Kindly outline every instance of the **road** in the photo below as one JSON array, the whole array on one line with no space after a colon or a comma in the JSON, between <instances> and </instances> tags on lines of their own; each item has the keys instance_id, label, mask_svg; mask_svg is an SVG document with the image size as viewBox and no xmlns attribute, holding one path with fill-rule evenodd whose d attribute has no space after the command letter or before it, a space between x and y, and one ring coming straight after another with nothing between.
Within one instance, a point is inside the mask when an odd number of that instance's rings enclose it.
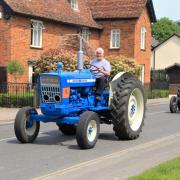
<instances>
[{"instance_id":1,"label":"road","mask_svg":"<svg viewBox=\"0 0 180 180\"><path fill-rule=\"evenodd\" d=\"M77 179L107 179L118 180L138 173L154 165L177 156L180 156L180 113L174 114L169 113L168 104L160 104L158 105L152 105L147 107L145 123L142 134L137 140L131 141L120 141L115 137L111 126L105 125L101 125L101 133L99 139L95 148L90 150L80 150L76 143L75 137L71 137L63 136L58 130L55 124L41 124L41 131L35 143L31 144L20 144L14 136L13 124L5 125L0 125L0 179L5 180L12 180L16 179L20 180L31 179Z\"/></svg>"}]
</instances>

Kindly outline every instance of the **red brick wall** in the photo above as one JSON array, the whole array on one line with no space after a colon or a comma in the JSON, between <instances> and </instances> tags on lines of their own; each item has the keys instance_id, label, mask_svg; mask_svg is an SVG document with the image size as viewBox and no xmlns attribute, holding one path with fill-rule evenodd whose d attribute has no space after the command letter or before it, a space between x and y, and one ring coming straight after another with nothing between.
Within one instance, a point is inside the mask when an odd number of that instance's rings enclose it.
<instances>
[{"instance_id":1,"label":"red brick wall","mask_svg":"<svg viewBox=\"0 0 180 180\"><path fill-rule=\"evenodd\" d=\"M105 54L108 55L118 55L120 54L129 57L134 57L134 32L136 20L113 20L111 21L101 21L99 22L104 28L101 34L100 41L100 46L105 49ZM110 44L111 30L114 29L120 29L121 40L119 49L110 49Z\"/></svg>"},{"instance_id":2,"label":"red brick wall","mask_svg":"<svg viewBox=\"0 0 180 180\"><path fill-rule=\"evenodd\" d=\"M9 50L10 44L10 25L9 21L5 20L3 19L4 18L0 19L0 66L6 66L7 62L10 58L10 48ZM3 12L2 6L0 6L0 12Z\"/></svg>"},{"instance_id":3,"label":"red brick wall","mask_svg":"<svg viewBox=\"0 0 180 180\"><path fill-rule=\"evenodd\" d=\"M145 83L147 83L147 85L150 81L150 65L151 47L151 22L146 8L145 8L142 14L136 24L135 29L135 51L134 56L138 63L141 64L145 65ZM145 50L141 50L141 27L145 27L147 32L146 35L146 46L145 44L146 49Z\"/></svg>"},{"instance_id":4,"label":"red brick wall","mask_svg":"<svg viewBox=\"0 0 180 180\"><path fill-rule=\"evenodd\" d=\"M20 62L25 68L25 72L21 79L20 78L19 82L28 82L28 60L34 60L38 59L43 52L46 51L51 48L55 48L59 47L61 41L62 35L69 34L73 34L78 32L79 28L73 27L74 26L63 25L59 23L47 22L43 22L45 28L43 31L43 45L42 49L38 49L32 48L30 47L31 37L31 27L30 18L25 18L16 16L11 18L12 19L7 22L11 25L10 32L10 37L5 39L6 41L10 43L8 47L6 47L6 49L10 49L10 58L7 60L16 60ZM90 40L90 45L95 48L99 46L99 32L92 30L91 29ZM8 81L12 83L13 79L11 76L8 76ZM7 61L3 55L3 61Z\"/></svg>"}]
</instances>

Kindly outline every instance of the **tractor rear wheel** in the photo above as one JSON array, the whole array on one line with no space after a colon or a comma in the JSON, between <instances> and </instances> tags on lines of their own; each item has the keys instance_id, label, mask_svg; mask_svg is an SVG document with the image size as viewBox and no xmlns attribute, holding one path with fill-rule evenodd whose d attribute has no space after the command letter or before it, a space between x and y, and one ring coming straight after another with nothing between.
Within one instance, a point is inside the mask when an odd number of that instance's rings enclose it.
<instances>
[{"instance_id":1,"label":"tractor rear wheel","mask_svg":"<svg viewBox=\"0 0 180 180\"><path fill-rule=\"evenodd\" d=\"M76 137L77 142L80 147L80 148L85 149L89 149L94 147L97 141L99 135L100 129L100 120L96 112L86 111L80 116L80 120L77 126Z\"/></svg>"},{"instance_id":2,"label":"tractor rear wheel","mask_svg":"<svg viewBox=\"0 0 180 180\"><path fill-rule=\"evenodd\" d=\"M15 134L18 140L22 143L30 143L34 142L34 141L37 137L39 132L40 126L40 122L34 121L29 119L31 113L33 114L37 114L37 110L36 112L35 108L29 107L22 107L18 112L15 119L14 130L15 130Z\"/></svg>"},{"instance_id":3,"label":"tractor rear wheel","mask_svg":"<svg viewBox=\"0 0 180 180\"><path fill-rule=\"evenodd\" d=\"M60 131L65 135L69 135L69 136L77 134L76 133L76 126L75 125L63 124L57 124L57 126L58 126Z\"/></svg>"},{"instance_id":4,"label":"tractor rear wheel","mask_svg":"<svg viewBox=\"0 0 180 180\"><path fill-rule=\"evenodd\" d=\"M170 105L169 105L171 113L176 113L177 111L177 102L178 104L176 96L172 96L170 100Z\"/></svg>"},{"instance_id":5,"label":"tractor rear wheel","mask_svg":"<svg viewBox=\"0 0 180 180\"><path fill-rule=\"evenodd\" d=\"M144 91L141 82L128 73L123 75L123 76L116 80L118 82L117 83L111 104L111 114L113 118L113 126L114 124L113 130L115 131L115 135L120 139L125 140L130 140L138 138L141 131L142 131L142 127L144 123L145 111L145 104Z\"/></svg>"}]
</instances>

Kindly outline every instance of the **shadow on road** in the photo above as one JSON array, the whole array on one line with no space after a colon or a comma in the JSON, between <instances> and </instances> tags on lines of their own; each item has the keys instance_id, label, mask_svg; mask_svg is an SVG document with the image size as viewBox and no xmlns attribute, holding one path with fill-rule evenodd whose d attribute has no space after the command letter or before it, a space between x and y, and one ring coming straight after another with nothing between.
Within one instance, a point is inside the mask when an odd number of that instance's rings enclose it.
<instances>
[{"instance_id":1,"label":"shadow on road","mask_svg":"<svg viewBox=\"0 0 180 180\"><path fill-rule=\"evenodd\" d=\"M74 136L66 136L62 134L62 133L57 130L53 130L51 131L41 132L37 138L34 143L31 144L36 145L58 145L67 147L69 149L79 150L80 149L77 145L69 144L73 142L69 142L76 139L76 137ZM115 141L119 141L117 137L113 134L115 133L100 133L98 140ZM12 139L14 140L8 140L7 143L12 144L23 144L16 139ZM68 144L65 143L67 143L68 141Z\"/></svg>"}]
</instances>

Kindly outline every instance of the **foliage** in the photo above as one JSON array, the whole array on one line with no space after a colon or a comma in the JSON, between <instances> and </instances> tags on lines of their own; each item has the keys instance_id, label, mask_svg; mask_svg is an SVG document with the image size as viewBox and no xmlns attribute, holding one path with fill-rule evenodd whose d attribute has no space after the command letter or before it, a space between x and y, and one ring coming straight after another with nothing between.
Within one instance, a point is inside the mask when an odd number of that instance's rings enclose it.
<instances>
[{"instance_id":1,"label":"foliage","mask_svg":"<svg viewBox=\"0 0 180 180\"><path fill-rule=\"evenodd\" d=\"M36 62L35 67L35 72L38 73L54 71L58 70L57 69L57 63L59 62L63 62L63 70L69 71L73 71L77 69L76 67L77 65L77 56L72 49L72 51L69 50L69 51L62 49L51 49L46 52L42 54L41 58Z\"/></svg>"},{"instance_id":2,"label":"foliage","mask_svg":"<svg viewBox=\"0 0 180 180\"><path fill-rule=\"evenodd\" d=\"M112 67L111 78L111 79L118 73L123 71L132 73L134 75L138 78L140 74L140 66L136 64L135 60L131 58L128 58L124 56L109 56L105 58L109 61L110 61Z\"/></svg>"},{"instance_id":3,"label":"foliage","mask_svg":"<svg viewBox=\"0 0 180 180\"><path fill-rule=\"evenodd\" d=\"M7 66L7 69L8 73L14 76L15 82L16 82L19 77L19 76L23 75L25 68L24 70L24 66L17 61L15 60L11 61L10 61Z\"/></svg>"},{"instance_id":4,"label":"foliage","mask_svg":"<svg viewBox=\"0 0 180 180\"><path fill-rule=\"evenodd\" d=\"M177 158L177 159L170 161L167 162L156 167L149 170L138 176L134 177L128 178L128 180L169 180L171 179L176 180L180 179L180 158Z\"/></svg>"},{"instance_id":5,"label":"foliage","mask_svg":"<svg viewBox=\"0 0 180 180\"><path fill-rule=\"evenodd\" d=\"M155 89L151 90L149 89L145 89L145 95L146 99L152 99L161 98L165 98L169 96L169 90L161 90Z\"/></svg>"},{"instance_id":6,"label":"foliage","mask_svg":"<svg viewBox=\"0 0 180 180\"><path fill-rule=\"evenodd\" d=\"M167 18L161 18L161 19L156 22L158 23L153 24L152 27L152 33L155 39L156 39L161 42L165 40L175 33L180 34L180 26L178 24Z\"/></svg>"},{"instance_id":7,"label":"foliage","mask_svg":"<svg viewBox=\"0 0 180 180\"><path fill-rule=\"evenodd\" d=\"M16 93L11 93L13 94L5 93L0 93L0 107L18 107L29 106L33 106L33 93L23 93L25 94L18 93L20 94Z\"/></svg>"},{"instance_id":8,"label":"foliage","mask_svg":"<svg viewBox=\"0 0 180 180\"><path fill-rule=\"evenodd\" d=\"M45 72L56 71L57 69L57 63L59 62L63 62L63 70L69 71L73 71L77 69L77 57L76 53L73 52L75 51L69 51L62 49L51 49L43 54L42 54L41 58L36 62L35 67L35 72L38 73ZM119 72L124 71L129 72L137 76L138 78L140 71L140 69L138 65L136 64L134 59L130 59L123 56L109 56L105 58L108 59L110 61L112 68L111 79L116 74ZM90 59L86 56L85 57L85 63L89 63Z\"/></svg>"}]
</instances>

